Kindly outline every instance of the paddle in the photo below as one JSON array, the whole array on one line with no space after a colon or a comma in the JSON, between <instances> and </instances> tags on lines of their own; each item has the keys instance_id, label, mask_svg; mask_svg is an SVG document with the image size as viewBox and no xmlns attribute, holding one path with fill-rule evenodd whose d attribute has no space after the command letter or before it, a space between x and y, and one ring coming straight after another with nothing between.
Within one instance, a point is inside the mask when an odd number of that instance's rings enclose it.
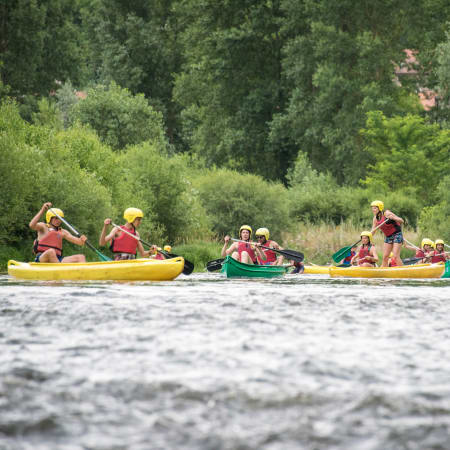
<instances>
[{"instance_id":1,"label":"paddle","mask_svg":"<svg viewBox=\"0 0 450 450\"><path fill-rule=\"evenodd\" d=\"M332 255L332 257L333 261L337 263L341 261L344 257L346 257L348 252L360 242L361 242L361 237L357 242L352 245L348 246L342 248ZM375 228L371 231L372 233L388 221L390 219L386 219L385 221L380 224Z\"/></svg>"},{"instance_id":2,"label":"paddle","mask_svg":"<svg viewBox=\"0 0 450 450\"><path fill-rule=\"evenodd\" d=\"M440 254L420 257L414 257L406 258L402 260L405 265L411 265L420 260L433 258L431 257L435 256L439 256L447 254L449 254L450 252L441 252Z\"/></svg>"},{"instance_id":3,"label":"paddle","mask_svg":"<svg viewBox=\"0 0 450 450\"><path fill-rule=\"evenodd\" d=\"M206 269L210 272L216 271L221 269L224 261L225 261L225 258L221 258L219 259L218 259L207 262L206 267Z\"/></svg>"},{"instance_id":4,"label":"paddle","mask_svg":"<svg viewBox=\"0 0 450 450\"><path fill-rule=\"evenodd\" d=\"M188 260L184 259L184 263L183 274L188 275L189 275L193 272L194 268L194 264ZM152 247L152 245L148 243L147 243L140 238L133 234L125 230L118 225L114 223L112 223L113 226L120 229L123 233L124 232L135 239L139 241L143 244L149 247ZM180 256L168 253L162 250L158 250L158 252L170 258L174 258Z\"/></svg>"},{"instance_id":5,"label":"paddle","mask_svg":"<svg viewBox=\"0 0 450 450\"><path fill-rule=\"evenodd\" d=\"M288 259L291 260L298 262L302 262L304 259L304 255L303 253L292 250L284 249L282 250L260 245L261 248L263 248L271 250L282 255ZM239 242L247 243L249 244L256 245L256 243L252 243L245 241L237 239L231 238L232 241Z\"/></svg>"},{"instance_id":6,"label":"paddle","mask_svg":"<svg viewBox=\"0 0 450 450\"><path fill-rule=\"evenodd\" d=\"M66 227L70 229L70 231L78 237L82 236L81 235L75 228L62 217L55 212L52 208L48 209L63 223L67 226ZM94 247L86 239L85 243L88 247L96 253L101 260L106 261L112 261L112 259L107 256L103 254Z\"/></svg>"}]
</instances>

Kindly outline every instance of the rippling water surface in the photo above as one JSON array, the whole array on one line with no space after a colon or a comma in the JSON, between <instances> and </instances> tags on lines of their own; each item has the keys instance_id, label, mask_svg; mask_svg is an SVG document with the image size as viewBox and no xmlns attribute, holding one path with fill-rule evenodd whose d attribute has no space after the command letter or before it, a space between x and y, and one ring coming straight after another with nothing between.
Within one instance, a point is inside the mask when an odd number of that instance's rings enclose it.
<instances>
[{"instance_id":1,"label":"rippling water surface","mask_svg":"<svg viewBox=\"0 0 450 450\"><path fill-rule=\"evenodd\" d=\"M275 280L227 280L216 274L198 274L165 283L58 283L18 282L0 275L0 449L383 449L450 449L450 280L336 280L318 276L291 276Z\"/></svg>"}]
</instances>

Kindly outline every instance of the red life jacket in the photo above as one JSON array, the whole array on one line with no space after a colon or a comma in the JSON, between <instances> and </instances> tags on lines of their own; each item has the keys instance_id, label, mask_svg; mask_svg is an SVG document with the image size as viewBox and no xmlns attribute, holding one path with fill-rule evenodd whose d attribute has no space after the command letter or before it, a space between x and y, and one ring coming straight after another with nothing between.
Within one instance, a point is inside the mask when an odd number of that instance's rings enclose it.
<instances>
[{"instance_id":1,"label":"red life jacket","mask_svg":"<svg viewBox=\"0 0 450 450\"><path fill-rule=\"evenodd\" d=\"M155 257L153 258L159 260L163 260L165 259L163 255L161 253L157 253Z\"/></svg>"},{"instance_id":2,"label":"red life jacket","mask_svg":"<svg viewBox=\"0 0 450 450\"><path fill-rule=\"evenodd\" d=\"M393 256L390 260L389 265L389 267L397 267L398 265L395 258Z\"/></svg>"},{"instance_id":3,"label":"red life jacket","mask_svg":"<svg viewBox=\"0 0 450 450\"><path fill-rule=\"evenodd\" d=\"M370 243L368 247L362 246L360 247L358 255L359 260L358 261L358 265L361 265L365 263L370 263L371 265L375 266L375 263L374 263L365 259L367 258L365 257L372 256L370 253L370 250L372 246Z\"/></svg>"},{"instance_id":4,"label":"red life jacket","mask_svg":"<svg viewBox=\"0 0 450 450\"><path fill-rule=\"evenodd\" d=\"M137 249L138 241L130 236L123 231L120 236L114 239L111 245L111 250L115 253L126 253L136 255ZM118 227L136 236L136 232L133 226L132 230L128 229L125 225Z\"/></svg>"},{"instance_id":5,"label":"red life jacket","mask_svg":"<svg viewBox=\"0 0 450 450\"><path fill-rule=\"evenodd\" d=\"M272 250L268 249L262 249L262 250L266 256L266 260L262 260L258 255L258 260L259 264L263 265L266 264L271 264L277 261L277 257L276 253ZM272 242L272 241L269 240L263 245L269 247Z\"/></svg>"},{"instance_id":6,"label":"red life jacket","mask_svg":"<svg viewBox=\"0 0 450 450\"><path fill-rule=\"evenodd\" d=\"M425 254L423 250L417 250L415 256L415 257L420 258L425 258Z\"/></svg>"},{"instance_id":7,"label":"red life jacket","mask_svg":"<svg viewBox=\"0 0 450 450\"><path fill-rule=\"evenodd\" d=\"M62 231L50 228L48 233L43 237L39 240L36 240L34 246L34 250L36 254L44 252L50 248L55 248L57 256L62 256L62 242L63 238Z\"/></svg>"},{"instance_id":8,"label":"red life jacket","mask_svg":"<svg viewBox=\"0 0 450 450\"><path fill-rule=\"evenodd\" d=\"M446 262L445 254L443 252L438 252L436 249L433 253L431 260L431 263Z\"/></svg>"},{"instance_id":9,"label":"red life jacket","mask_svg":"<svg viewBox=\"0 0 450 450\"><path fill-rule=\"evenodd\" d=\"M251 247L252 246L248 243L240 242L238 244L238 248L239 258L241 262L241 255L243 251L246 251L249 255L254 264L258 261L257 260L255 252Z\"/></svg>"},{"instance_id":10,"label":"red life jacket","mask_svg":"<svg viewBox=\"0 0 450 450\"><path fill-rule=\"evenodd\" d=\"M397 224L397 222L391 219L386 219L386 217L382 214L380 220L376 219L377 226L387 220L386 224L381 225L379 229L384 233L386 237L388 237L400 231L401 231L401 227Z\"/></svg>"}]
</instances>

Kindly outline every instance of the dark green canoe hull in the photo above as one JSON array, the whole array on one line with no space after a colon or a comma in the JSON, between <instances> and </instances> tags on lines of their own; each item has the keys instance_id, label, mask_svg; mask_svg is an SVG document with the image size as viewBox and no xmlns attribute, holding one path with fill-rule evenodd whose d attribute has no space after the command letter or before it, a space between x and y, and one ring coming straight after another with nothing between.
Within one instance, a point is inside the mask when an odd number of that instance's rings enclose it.
<instances>
[{"instance_id":1,"label":"dark green canoe hull","mask_svg":"<svg viewBox=\"0 0 450 450\"><path fill-rule=\"evenodd\" d=\"M286 272L288 268L281 266L253 265L245 264L235 260L230 256L228 256L223 263L221 272L226 274L228 278L242 277L247 278L271 278L283 276Z\"/></svg>"},{"instance_id":2,"label":"dark green canoe hull","mask_svg":"<svg viewBox=\"0 0 450 450\"><path fill-rule=\"evenodd\" d=\"M450 261L446 261L445 265L445 269L444 273L441 278L450 278Z\"/></svg>"}]
</instances>

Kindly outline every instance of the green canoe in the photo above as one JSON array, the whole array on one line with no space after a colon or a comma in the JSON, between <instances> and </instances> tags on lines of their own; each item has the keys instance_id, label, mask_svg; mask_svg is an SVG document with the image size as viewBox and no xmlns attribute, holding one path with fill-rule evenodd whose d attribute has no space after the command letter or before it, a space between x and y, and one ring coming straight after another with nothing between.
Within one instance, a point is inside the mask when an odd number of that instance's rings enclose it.
<instances>
[{"instance_id":1,"label":"green canoe","mask_svg":"<svg viewBox=\"0 0 450 450\"><path fill-rule=\"evenodd\" d=\"M445 264L445 269L444 273L441 278L450 278L450 262L448 259Z\"/></svg>"},{"instance_id":2,"label":"green canoe","mask_svg":"<svg viewBox=\"0 0 450 450\"><path fill-rule=\"evenodd\" d=\"M226 274L227 278L237 277L256 278L254 277L263 278L270 278L282 276L286 273L288 267L281 266L259 265L251 265L239 262L228 255L223 263L221 272Z\"/></svg>"}]
</instances>

